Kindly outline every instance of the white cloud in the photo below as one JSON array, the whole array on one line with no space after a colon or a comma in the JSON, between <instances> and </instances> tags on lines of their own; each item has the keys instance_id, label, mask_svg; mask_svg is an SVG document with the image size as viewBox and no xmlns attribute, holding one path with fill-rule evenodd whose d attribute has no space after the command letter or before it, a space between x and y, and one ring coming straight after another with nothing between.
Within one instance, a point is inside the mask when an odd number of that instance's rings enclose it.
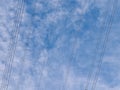
<instances>
[{"instance_id":1,"label":"white cloud","mask_svg":"<svg viewBox=\"0 0 120 90\"><path fill-rule=\"evenodd\" d=\"M15 90L19 87L23 90L35 90L39 88L37 87L41 82L43 88L46 89L47 82L54 82L49 84L51 85L61 87L65 87L69 90L82 90L85 83L87 79L86 76L88 75L82 76L84 75L78 75L75 72L74 66L67 66L69 60L70 55L71 56L75 57L80 60L83 59L79 57L79 55L80 54L76 55L81 47L81 43L84 45L87 39L85 39L90 37L88 36L93 34L91 33L86 33L86 37L82 40L78 38L74 37L67 37L68 34L63 34L59 37L55 43L55 47L49 50L38 48L45 45L44 40L44 34L46 34L47 25L53 23L51 24L56 24L60 20L64 20L64 18L69 16L71 13L73 17L70 18L69 26L73 24L74 24L75 28L80 28L76 24L75 22L78 18L82 19L82 17L78 15L84 15L85 13L89 11L90 6L92 2L88 2L87 0L77 0L80 5L81 3L81 7L74 10L72 14L71 11L70 13L66 10L62 10L61 4L61 0L53 0L51 1L47 0L46 2L50 4L49 8L60 8L60 10L50 13L46 15L47 17L40 22L38 23L41 25L40 28L36 28L35 29L33 25L30 25L34 22L31 20L31 16L26 10L22 13L24 13L22 24L23 22L24 24L21 28L21 33L22 31L25 35L25 40L21 40L21 36L19 36L18 44L17 45L16 52L14 60L12 64L13 68L13 71L10 79L9 90ZM0 7L0 19L0 71L3 72L5 68L5 66L3 62L7 60L8 48L11 36L10 33L13 29L14 20L13 22L13 20L15 16L15 7L18 5L16 1L14 4L14 0L1 0ZM106 55L104 59L104 63L108 63L115 70L113 74L112 70L109 74L114 76L117 75L116 77L119 82L120 78L119 68L118 70L119 64L120 66L119 59L120 57L118 56L120 52L118 43L119 41L119 26L118 29L113 31L114 35L112 33L111 37L112 42L108 44L113 44L113 41L117 43L116 47L112 47L112 46L109 47L111 51L112 52L113 52L111 56L110 55ZM120 86L119 84L112 87L107 83L105 81L100 75L99 79L100 79L98 84L96 90L102 90L100 89L109 90L119 90ZM41 2L35 2L32 7L35 7L36 12L44 10L44 7ZM29 43L33 44L37 43L36 47L33 47L37 50L35 51L31 51L32 48L25 45L23 41L28 42L28 39L31 40L34 38L33 42L29 42ZM106 4L108 0L97 0L96 3L100 9L104 9ZM34 59L31 55L31 53L36 53L34 52L38 51L38 58L34 60ZM85 60L85 64L81 65L82 61L79 61L79 66L83 68L87 67L88 64ZM88 50L84 49L87 54L92 53L90 48L90 50ZM33 18L36 20L40 19L38 15ZM57 27L56 33L58 33L61 28ZM0 74L0 80L2 77L2 73L1 73ZM53 77L49 75L54 75L54 72L56 76ZM77 29L78 33L82 29ZM43 80L38 80L40 79L41 76ZM116 79L113 81L117 83ZM7 4L8 1L11 4ZM25 6L25 9L27 9L27 6ZM33 32L36 30L35 34ZM68 47L67 49L63 47ZM69 46L71 50L67 50L69 49ZM75 55L68 54L71 53ZM64 49L65 50L60 50L60 49ZM69 42L69 44L65 43ZM55 80L55 82L52 81ZM57 71L60 70L59 72ZM58 77L60 78L55 78Z\"/></svg>"}]
</instances>

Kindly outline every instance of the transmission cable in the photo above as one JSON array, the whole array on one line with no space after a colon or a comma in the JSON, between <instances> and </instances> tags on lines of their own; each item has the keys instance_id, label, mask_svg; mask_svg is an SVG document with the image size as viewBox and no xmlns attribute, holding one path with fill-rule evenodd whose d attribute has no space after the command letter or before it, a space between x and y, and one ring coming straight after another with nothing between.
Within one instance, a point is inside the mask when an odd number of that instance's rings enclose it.
<instances>
[{"instance_id":1,"label":"transmission cable","mask_svg":"<svg viewBox=\"0 0 120 90\"><path fill-rule=\"evenodd\" d=\"M9 62L5 63L5 69L3 73L2 84L1 82L0 90L7 90L8 88L9 83L11 74L12 74L12 70L10 69L12 69L12 65L14 60L14 56L16 52L16 48L18 39L19 31L20 33L19 29L21 22L23 11L24 7L23 6L23 0L20 1L21 5L21 6L17 8L21 10L18 10L16 14L16 18L20 18L17 20L16 21L14 24L15 31L14 29L13 32L13 38L11 36L9 48L8 51L9 49L8 54L8 61ZM14 40L12 39L14 38Z\"/></svg>"},{"instance_id":2,"label":"transmission cable","mask_svg":"<svg viewBox=\"0 0 120 90\"><path fill-rule=\"evenodd\" d=\"M92 80L92 77L94 73L94 69L91 69L93 70L89 72L88 75L86 82L86 84L84 88L84 90L88 90L90 84ZM97 44L95 48L95 52L97 55L95 55L95 59L96 59L98 55L99 50L98 52L99 48L101 42L102 44L102 40L99 38L98 37L97 43L95 44ZM102 23L101 28L101 29L105 27L104 26L108 23L107 22L108 15L106 15L105 20L106 18L105 22ZM95 64L95 60L94 62L90 64L94 65L93 66L94 68ZM102 33L101 35L102 37L104 33ZM109 9L108 7L107 10ZM95 0L94 1L95 3Z\"/></svg>"},{"instance_id":3,"label":"transmission cable","mask_svg":"<svg viewBox=\"0 0 120 90\"><path fill-rule=\"evenodd\" d=\"M95 90L98 79L98 75L100 74L103 61L103 60L105 53L107 47L106 47L109 40L109 36L111 32L112 25L113 23L112 22L114 19L115 12L117 8L117 5L116 5L118 1L119 0L116 0L116 3L115 0L114 0L112 8L112 11L110 16L110 20L108 24L109 25L106 25L105 29L107 30L105 34L105 38L103 42L102 49L101 54L100 52L100 57L98 61L99 61L97 69L95 73L95 75L94 79L92 83L92 90Z\"/></svg>"}]
</instances>

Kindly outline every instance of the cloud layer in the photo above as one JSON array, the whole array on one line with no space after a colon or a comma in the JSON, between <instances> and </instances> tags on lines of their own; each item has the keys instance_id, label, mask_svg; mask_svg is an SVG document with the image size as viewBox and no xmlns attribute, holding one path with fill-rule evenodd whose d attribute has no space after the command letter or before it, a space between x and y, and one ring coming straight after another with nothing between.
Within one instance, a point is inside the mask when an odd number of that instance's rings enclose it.
<instances>
[{"instance_id":1,"label":"cloud layer","mask_svg":"<svg viewBox=\"0 0 120 90\"><path fill-rule=\"evenodd\" d=\"M51 0L16 0L1 0L0 7L0 68L0 85L1 90L46 90L84 90L87 83L87 79L89 72L92 73L96 69L99 62L100 54L103 43L105 37L104 33L108 30L103 28L110 22L111 9L114 1L112 0ZM120 25L119 6L120 2L116 3L117 8L114 17L113 23L109 37L109 39L103 61L101 72L98 77L98 81L96 86L96 90L102 90L100 89L109 90L119 90L120 86L120 75L119 70L120 66L119 57L120 52L119 47L120 39L119 33L120 33L119 29ZM12 52L14 57L10 63L9 59ZM18 30L18 38L16 38L15 30ZM91 90L92 83L90 83L88 89ZM14 55L13 51L14 47L16 47ZM96 51L97 46L99 46L97 52ZM92 75L92 81L94 78ZM8 89L6 84L8 83ZM15 40L17 42L15 45ZM9 49L11 46L11 50Z\"/></svg>"}]
</instances>

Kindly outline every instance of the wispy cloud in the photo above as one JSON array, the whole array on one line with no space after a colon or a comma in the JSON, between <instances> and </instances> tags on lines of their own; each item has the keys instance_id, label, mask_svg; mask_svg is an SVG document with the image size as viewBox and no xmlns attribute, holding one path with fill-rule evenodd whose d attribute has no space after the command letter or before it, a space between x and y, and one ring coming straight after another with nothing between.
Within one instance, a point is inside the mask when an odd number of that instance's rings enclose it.
<instances>
[{"instance_id":1,"label":"wispy cloud","mask_svg":"<svg viewBox=\"0 0 120 90\"><path fill-rule=\"evenodd\" d=\"M94 3L94 0L90 1L91 0L53 0L49 1L49 0L44 1L40 0L24 0L24 9L23 13L22 22L20 25L20 31L19 36L17 41L16 50L12 64L12 68L10 77L10 81L8 90L42 90L40 89L49 90L83 90L87 80L88 72L92 71L93 65L92 65L94 61L97 66L97 60L99 56L95 58L96 55L95 48L98 45L102 45L102 43L97 44L98 39L104 40L103 34L104 32L100 26L105 20L107 14L109 21L110 8L112 3L111 0L96 0ZM119 56L120 52L119 47L119 17L118 13L115 13L116 18L113 22L112 30L105 55L101 73L100 73L98 82L96 90L102 90L100 89L109 90L119 90L120 86L119 81L120 83L120 78L119 67L120 63L119 62L120 57ZM15 20L17 20L16 14L19 5L21 5L18 1L12 0L1 0L0 7L0 66L0 84L3 78L4 83L5 77L4 79L3 73L6 67L5 65L8 61L8 49L10 45L10 39L14 39L13 36L14 24L16 23ZM107 5L109 8L106 8Z\"/></svg>"}]
</instances>

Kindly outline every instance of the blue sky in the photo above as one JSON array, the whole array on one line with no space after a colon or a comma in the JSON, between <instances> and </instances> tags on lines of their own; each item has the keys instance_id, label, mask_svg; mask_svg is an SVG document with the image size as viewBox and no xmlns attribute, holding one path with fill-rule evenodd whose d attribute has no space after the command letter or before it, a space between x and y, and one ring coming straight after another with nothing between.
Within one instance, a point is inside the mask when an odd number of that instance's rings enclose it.
<instances>
[{"instance_id":1,"label":"blue sky","mask_svg":"<svg viewBox=\"0 0 120 90\"><path fill-rule=\"evenodd\" d=\"M85 86L87 90L93 90L92 86L96 86L94 90L120 90L120 29L119 31L120 25L120 1L118 0L0 0L0 89L3 90L85 90ZM110 30L109 34L107 36L106 33ZM102 64L99 68L99 65L102 60ZM94 84L96 79L98 83ZM103 47L105 47L105 53L104 51ZM100 67L100 73L98 71ZM97 79L94 78L97 77Z\"/></svg>"}]
</instances>

